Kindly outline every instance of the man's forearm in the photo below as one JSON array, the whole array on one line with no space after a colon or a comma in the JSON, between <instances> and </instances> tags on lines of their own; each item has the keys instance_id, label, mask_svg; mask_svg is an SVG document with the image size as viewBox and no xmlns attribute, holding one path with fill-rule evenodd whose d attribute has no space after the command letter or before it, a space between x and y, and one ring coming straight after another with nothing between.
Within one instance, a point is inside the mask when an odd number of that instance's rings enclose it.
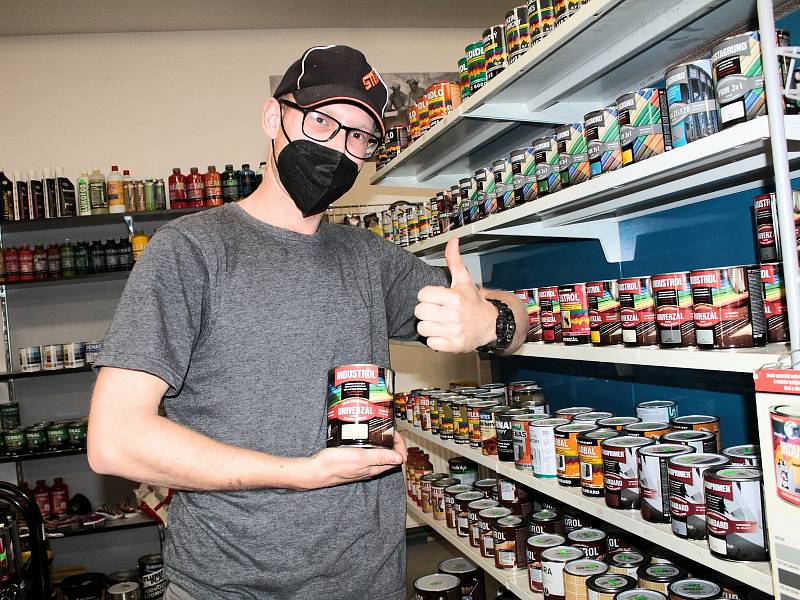
<instances>
[{"instance_id":1,"label":"man's forearm","mask_svg":"<svg viewBox=\"0 0 800 600\"><path fill-rule=\"evenodd\" d=\"M498 352L502 354L511 354L517 350L526 340L528 328L528 318L527 309L520 299L510 292L499 290L480 288L481 294L484 298L500 300L509 306L514 315L516 325L516 329L514 337L508 348Z\"/></svg>"}]
</instances>

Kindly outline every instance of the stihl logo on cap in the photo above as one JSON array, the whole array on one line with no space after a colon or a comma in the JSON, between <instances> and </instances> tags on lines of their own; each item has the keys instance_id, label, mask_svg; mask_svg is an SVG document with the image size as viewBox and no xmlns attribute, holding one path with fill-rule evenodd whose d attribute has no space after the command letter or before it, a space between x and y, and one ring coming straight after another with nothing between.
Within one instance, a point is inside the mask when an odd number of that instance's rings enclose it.
<instances>
[{"instance_id":1,"label":"stihl logo on cap","mask_svg":"<svg viewBox=\"0 0 800 600\"><path fill-rule=\"evenodd\" d=\"M362 79L364 86L367 91L380 84L380 79L377 73L373 69L366 75Z\"/></svg>"}]
</instances>

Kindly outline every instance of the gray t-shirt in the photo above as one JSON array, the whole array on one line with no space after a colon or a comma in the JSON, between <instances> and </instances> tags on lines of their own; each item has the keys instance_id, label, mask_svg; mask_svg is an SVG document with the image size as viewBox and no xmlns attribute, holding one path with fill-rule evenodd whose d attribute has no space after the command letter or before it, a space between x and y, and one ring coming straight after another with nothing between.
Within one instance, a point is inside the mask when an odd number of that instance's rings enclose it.
<instances>
[{"instance_id":1,"label":"gray t-shirt","mask_svg":"<svg viewBox=\"0 0 800 600\"><path fill-rule=\"evenodd\" d=\"M416 338L414 311L418 291L426 285L448 285L447 274L365 230L323 223L314 236L278 229L252 217L234 203L173 221L160 229L135 264L96 364L145 371L161 378L170 386L163 403L168 417L210 437L240 447L291 457L311 456L326 446L326 390L328 369L345 363L389 363L388 338ZM403 600L405 563L405 489L401 473L396 470L370 481L304 492L279 489L177 493L171 504L164 556L168 578L196 598L255 599Z\"/></svg>"}]
</instances>

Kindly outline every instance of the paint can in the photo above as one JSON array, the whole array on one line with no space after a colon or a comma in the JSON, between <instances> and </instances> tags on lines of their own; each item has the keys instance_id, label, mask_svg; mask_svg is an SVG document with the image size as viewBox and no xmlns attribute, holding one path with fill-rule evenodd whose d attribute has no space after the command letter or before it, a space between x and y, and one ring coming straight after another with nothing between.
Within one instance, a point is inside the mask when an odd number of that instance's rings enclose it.
<instances>
[{"instance_id":1,"label":"paint can","mask_svg":"<svg viewBox=\"0 0 800 600\"><path fill-rule=\"evenodd\" d=\"M431 499L432 511L434 519L438 521L446 521L446 511L445 492L447 488L461 484L460 480L452 477L446 477L435 480L431 484Z\"/></svg>"},{"instance_id":2,"label":"paint can","mask_svg":"<svg viewBox=\"0 0 800 600\"><path fill-rule=\"evenodd\" d=\"M613 413L605 411L593 411L591 412L578 414L574 416L573 421L575 423L587 423L597 425L597 422L601 420L614 417Z\"/></svg>"},{"instance_id":3,"label":"paint can","mask_svg":"<svg viewBox=\"0 0 800 600\"><path fill-rule=\"evenodd\" d=\"M560 485L571 487L581 487L581 473L578 448L578 435L598 429L595 425L587 423L577 423L573 422L554 428L555 444L558 463L557 468L557 478Z\"/></svg>"},{"instance_id":4,"label":"paint can","mask_svg":"<svg viewBox=\"0 0 800 600\"><path fill-rule=\"evenodd\" d=\"M430 124L427 97L424 93L416 102L418 117L420 125L420 137L429 130Z\"/></svg>"},{"instance_id":5,"label":"paint can","mask_svg":"<svg viewBox=\"0 0 800 600\"><path fill-rule=\"evenodd\" d=\"M678 581L685 580L688 576L688 572L684 569L675 565L669 564L652 564L640 568L638 573L639 585L643 588L657 591L667 595L669 585Z\"/></svg>"},{"instance_id":6,"label":"paint can","mask_svg":"<svg viewBox=\"0 0 800 600\"><path fill-rule=\"evenodd\" d=\"M511 509L500 506L496 506L482 510L478 514L478 545L481 550L481 555L485 558L494 558L494 532L493 528L498 519L511 516Z\"/></svg>"},{"instance_id":7,"label":"paint can","mask_svg":"<svg viewBox=\"0 0 800 600\"><path fill-rule=\"evenodd\" d=\"M690 273L694 306L694 316L698 348L703 349L735 348L759 346L766 344L766 327L760 269L758 265L750 265L694 271Z\"/></svg>"},{"instance_id":8,"label":"paint can","mask_svg":"<svg viewBox=\"0 0 800 600\"><path fill-rule=\"evenodd\" d=\"M101 342L97 341L90 342L84 342L85 357L85 361L87 365L92 365L95 361L100 351L101 347Z\"/></svg>"},{"instance_id":9,"label":"paint can","mask_svg":"<svg viewBox=\"0 0 800 600\"><path fill-rule=\"evenodd\" d=\"M448 469L450 476L459 480L462 485L472 485L478 480L478 470L477 466L474 462L467 458L459 456L454 456L448 460Z\"/></svg>"},{"instance_id":10,"label":"paint can","mask_svg":"<svg viewBox=\"0 0 800 600\"><path fill-rule=\"evenodd\" d=\"M725 466L707 470L704 475L706 499L706 513L709 549L713 555L724 559L742 561L768 561L768 543L765 527L762 476L760 469L743 466Z\"/></svg>"},{"instance_id":11,"label":"paint can","mask_svg":"<svg viewBox=\"0 0 800 600\"><path fill-rule=\"evenodd\" d=\"M586 138L584 134L585 127L583 123L574 123L556 127L555 135L559 159L558 168L561 180L561 184L564 188L581 183L588 180L590 176L590 166Z\"/></svg>"},{"instance_id":12,"label":"paint can","mask_svg":"<svg viewBox=\"0 0 800 600\"><path fill-rule=\"evenodd\" d=\"M569 505L563 505L562 509L563 515L563 524L565 535L568 535L572 532L584 528L591 528L592 524L590 518L585 514Z\"/></svg>"},{"instance_id":13,"label":"paint can","mask_svg":"<svg viewBox=\"0 0 800 600\"><path fill-rule=\"evenodd\" d=\"M770 407L770 416L772 432L773 457L774 461L778 496L789 503L800 505L800 407L788 405Z\"/></svg>"},{"instance_id":14,"label":"paint can","mask_svg":"<svg viewBox=\"0 0 800 600\"><path fill-rule=\"evenodd\" d=\"M623 342L625 346L651 346L656 345L658 339L656 326L655 307L650 277L618 279L618 284Z\"/></svg>"},{"instance_id":15,"label":"paint can","mask_svg":"<svg viewBox=\"0 0 800 600\"><path fill-rule=\"evenodd\" d=\"M590 177L593 178L622 167L622 158L619 127L618 113L615 106L609 106L604 109L588 113L584 119L584 132L587 143L588 158L590 163Z\"/></svg>"},{"instance_id":16,"label":"paint can","mask_svg":"<svg viewBox=\"0 0 800 600\"><path fill-rule=\"evenodd\" d=\"M542 553L549 548L553 548L564 545L566 540L563 536L549 533L544 533L530 536L526 541L526 548L528 571L528 579L530 591L540 593L544 592L542 576Z\"/></svg>"},{"instance_id":17,"label":"paint can","mask_svg":"<svg viewBox=\"0 0 800 600\"><path fill-rule=\"evenodd\" d=\"M461 104L461 96L459 84L446 81L441 81L428 86L426 95L429 115L429 127L433 127L445 118L450 112Z\"/></svg>"},{"instance_id":18,"label":"paint can","mask_svg":"<svg viewBox=\"0 0 800 600\"><path fill-rule=\"evenodd\" d=\"M473 485L476 490L482 492L486 498L489 498L499 502L499 499L497 493L497 478L487 478L476 481Z\"/></svg>"},{"instance_id":19,"label":"paint can","mask_svg":"<svg viewBox=\"0 0 800 600\"><path fill-rule=\"evenodd\" d=\"M561 178L559 168L559 156L558 148L555 136L551 135L533 140L533 145L536 168L536 175L538 190L538 196L542 196L559 191L561 188Z\"/></svg>"},{"instance_id":20,"label":"paint can","mask_svg":"<svg viewBox=\"0 0 800 600\"><path fill-rule=\"evenodd\" d=\"M593 412L594 408L583 406L574 406L572 407L568 407L556 410L554 416L558 418L564 418L571 422L578 415Z\"/></svg>"},{"instance_id":21,"label":"paint can","mask_svg":"<svg viewBox=\"0 0 800 600\"><path fill-rule=\"evenodd\" d=\"M479 195L480 205L480 209L481 219L497 211L495 184L495 180L493 172L491 168L479 168L474 174L476 184L480 189Z\"/></svg>"},{"instance_id":22,"label":"paint can","mask_svg":"<svg viewBox=\"0 0 800 600\"><path fill-rule=\"evenodd\" d=\"M469 505L473 502L484 499L484 493L477 491L470 491L458 494L455 498L456 524L456 532L459 537L469 537L470 528L469 527Z\"/></svg>"},{"instance_id":23,"label":"paint can","mask_svg":"<svg viewBox=\"0 0 800 600\"><path fill-rule=\"evenodd\" d=\"M456 444L464 445L468 445L470 441L469 412L469 405L472 400L464 396L462 399L454 399L451 403L453 410L453 424L454 440Z\"/></svg>"},{"instance_id":24,"label":"paint can","mask_svg":"<svg viewBox=\"0 0 800 600\"><path fill-rule=\"evenodd\" d=\"M20 412L19 403L10 401L0 404L0 427L3 431L12 429L19 428L21 424L20 419ZM2 448L2 444L0 444L0 448Z\"/></svg>"},{"instance_id":25,"label":"paint can","mask_svg":"<svg viewBox=\"0 0 800 600\"><path fill-rule=\"evenodd\" d=\"M529 427L532 422L546 419L545 415L530 413L524 413L519 415L514 416L512 420L512 435L514 455L514 461L516 469L529 472L533 472L533 457L531 445L529 437Z\"/></svg>"},{"instance_id":26,"label":"paint can","mask_svg":"<svg viewBox=\"0 0 800 600\"><path fill-rule=\"evenodd\" d=\"M487 79L485 53L483 41L479 41L468 45L465 49L467 66L470 80L470 91L471 95L476 93L486 84Z\"/></svg>"},{"instance_id":27,"label":"paint can","mask_svg":"<svg viewBox=\"0 0 800 600\"><path fill-rule=\"evenodd\" d=\"M758 246L759 260L762 264L782 260L782 253L780 239L780 231L777 225L778 219L774 193L757 196L754 199L755 232ZM795 229L795 236L800 256L800 190L793 190L792 195Z\"/></svg>"},{"instance_id":28,"label":"paint can","mask_svg":"<svg viewBox=\"0 0 800 600\"><path fill-rule=\"evenodd\" d=\"M138 560L138 564L142 587L142 600L154 600L162 598L168 585L168 581L164 572L164 564L161 554L151 554L142 556Z\"/></svg>"},{"instance_id":29,"label":"paint can","mask_svg":"<svg viewBox=\"0 0 800 600\"><path fill-rule=\"evenodd\" d=\"M669 111L669 117L673 146L677 148L720 131L717 109L715 88L711 72L711 60L699 60L677 66L667 72L665 76Z\"/></svg>"},{"instance_id":30,"label":"paint can","mask_svg":"<svg viewBox=\"0 0 800 600\"><path fill-rule=\"evenodd\" d=\"M548 35L556 27L554 0L528 0L528 6L529 20L532 39L532 43L536 43ZM536 24L532 21L534 13L536 16ZM539 36L534 40L535 34ZM538 29L538 34L534 31Z\"/></svg>"},{"instance_id":31,"label":"paint can","mask_svg":"<svg viewBox=\"0 0 800 600\"><path fill-rule=\"evenodd\" d=\"M677 536L685 539L702 540L706 539L705 495L704 489L703 474L707 469L728 464L729 460L723 456L707 453L695 453L687 455L677 456L669 461L668 471L670 495L669 501L670 505L672 531Z\"/></svg>"},{"instance_id":32,"label":"paint can","mask_svg":"<svg viewBox=\"0 0 800 600\"><path fill-rule=\"evenodd\" d=\"M83 342L73 342L71 343L63 344L62 348L64 364L65 368L79 368L85 366L85 348Z\"/></svg>"},{"instance_id":33,"label":"paint can","mask_svg":"<svg viewBox=\"0 0 800 600\"><path fill-rule=\"evenodd\" d=\"M421 504L422 512L428 514L433 514L432 484L436 481L439 480L451 479L447 473L429 473L424 475L420 479L420 484Z\"/></svg>"},{"instance_id":34,"label":"paint can","mask_svg":"<svg viewBox=\"0 0 800 600\"><path fill-rule=\"evenodd\" d=\"M586 283L586 292L588 303L591 342L595 346L603 346L618 345L622 343L622 330L621 326L618 284L616 280L606 280Z\"/></svg>"},{"instance_id":35,"label":"paint can","mask_svg":"<svg viewBox=\"0 0 800 600\"><path fill-rule=\"evenodd\" d=\"M456 558L447 559L439 563L438 568L440 573L451 575L458 577L460 581L461 587L462 598L470 598L473 600L486 600L485 595L485 587L484 574L483 570L479 568L469 561L461 557L454 557Z\"/></svg>"},{"instance_id":36,"label":"paint can","mask_svg":"<svg viewBox=\"0 0 800 600\"><path fill-rule=\"evenodd\" d=\"M770 343L785 342L789 341L788 311L786 301L782 267L780 263L760 264L762 286L763 284L764 309L767 328L767 341Z\"/></svg>"},{"instance_id":37,"label":"paint can","mask_svg":"<svg viewBox=\"0 0 800 600\"><path fill-rule=\"evenodd\" d=\"M709 453L713 454L717 453L717 443L716 436L710 432L702 431L672 431L661 436L660 442L668 444L678 444L693 448L696 453Z\"/></svg>"},{"instance_id":38,"label":"paint can","mask_svg":"<svg viewBox=\"0 0 800 600\"><path fill-rule=\"evenodd\" d=\"M635 588L635 589L619 592L614 598L614 600L669 600L666 594L656 590L641 588Z\"/></svg>"},{"instance_id":39,"label":"paint can","mask_svg":"<svg viewBox=\"0 0 800 600\"><path fill-rule=\"evenodd\" d=\"M526 342L542 342L542 336L541 316L539 300L538 288L530 288L525 290L521 290L515 293L525 303L528 316L528 329L526 337Z\"/></svg>"},{"instance_id":40,"label":"paint can","mask_svg":"<svg viewBox=\"0 0 800 600\"><path fill-rule=\"evenodd\" d=\"M496 415L506 410L508 407L498 406L484 408L480 410L481 430L481 450L483 455L488 456L497 456L498 452L497 434L495 423Z\"/></svg>"},{"instance_id":41,"label":"paint can","mask_svg":"<svg viewBox=\"0 0 800 600\"><path fill-rule=\"evenodd\" d=\"M471 93L469 73L466 56L458 60L458 68L459 82L462 100L467 99Z\"/></svg>"},{"instance_id":42,"label":"paint can","mask_svg":"<svg viewBox=\"0 0 800 600\"><path fill-rule=\"evenodd\" d=\"M23 372L38 372L42 370L41 349L39 346L33 346L31 347L24 347L19 349L20 370Z\"/></svg>"},{"instance_id":43,"label":"paint can","mask_svg":"<svg viewBox=\"0 0 800 600\"><path fill-rule=\"evenodd\" d=\"M640 421L640 422L630 424L624 427L623 432L627 436L654 438L657 443L661 436L673 430L670 423L650 421Z\"/></svg>"},{"instance_id":44,"label":"paint can","mask_svg":"<svg viewBox=\"0 0 800 600\"><path fill-rule=\"evenodd\" d=\"M588 600L614 600L615 595L621 592L634 589L638 586L638 581L633 577L609 573L591 576L586 582L586 587L588 591Z\"/></svg>"},{"instance_id":45,"label":"paint can","mask_svg":"<svg viewBox=\"0 0 800 600\"><path fill-rule=\"evenodd\" d=\"M620 436L619 432L612 429L597 429L583 433L578 436L578 446L582 491L583 495L593 497L604 497L604 478L602 448L602 443L606 440Z\"/></svg>"},{"instance_id":46,"label":"paint can","mask_svg":"<svg viewBox=\"0 0 800 600\"><path fill-rule=\"evenodd\" d=\"M542 334L544 343L560 343L562 340L562 323L558 287L542 287L538 288L541 314Z\"/></svg>"},{"instance_id":47,"label":"paint can","mask_svg":"<svg viewBox=\"0 0 800 600\"><path fill-rule=\"evenodd\" d=\"M608 571L608 567L605 563L598 560L590 559L580 559L566 564L564 569L565 591L565 596L567 600L589 600L589 590L587 584L590 577L602 576Z\"/></svg>"},{"instance_id":48,"label":"paint can","mask_svg":"<svg viewBox=\"0 0 800 600\"><path fill-rule=\"evenodd\" d=\"M609 573L631 577L637 580L639 567L650 565L650 557L642 552L637 550L619 550L607 553L605 560L609 566Z\"/></svg>"},{"instance_id":49,"label":"paint can","mask_svg":"<svg viewBox=\"0 0 800 600\"><path fill-rule=\"evenodd\" d=\"M536 168L534 148L529 146L515 150L510 153L510 157L512 168L514 200L515 205L521 204L535 200L538 194L538 186L536 178Z\"/></svg>"},{"instance_id":50,"label":"paint can","mask_svg":"<svg viewBox=\"0 0 800 600\"><path fill-rule=\"evenodd\" d=\"M511 64L517 60L531 45L531 38L529 26L529 17L526 5L521 5L508 12L505 17L505 29L508 52L508 63Z\"/></svg>"},{"instance_id":51,"label":"paint can","mask_svg":"<svg viewBox=\"0 0 800 600\"><path fill-rule=\"evenodd\" d=\"M674 431L702 431L714 434L716 441L716 447L714 452L718 452L721 448L721 433L720 418L712 415L688 415L680 417L673 418L672 425Z\"/></svg>"},{"instance_id":52,"label":"paint can","mask_svg":"<svg viewBox=\"0 0 800 600\"><path fill-rule=\"evenodd\" d=\"M658 342L661 348L686 347L693 347L696 343L692 296L688 272L679 272L655 276L651 278L652 287L655 305L658 334Z\"/></svg>"},{"instance_id":53,"label":"paint can","mask_svg":"<svg viewBox=\"0 0 800 600\"><path fill-rule=\"evenodd\" d=\"M406 126L396 126L387 129L385 142L389 161L399 155L401 151L407 147L408 143L408 131Z\"/></svg>"},{"instance_id":54,"label":"paint can","mask_svg":"<svg viewBox=\"0 0 800 600\"><path fill-rule=\"evenodd\" d=\"M50 344L41 346L41 352L42 370L46 371L59 370L64 369L63 354L63 348L61 344Z\"/></svg>"},{"instance_id":55,"label":"paint can","mask_svg":"<svg viewBox=\"0 0 800 600\"><path fill-rule=\"evenodd\" d=\"M458 495L471 492L473 489L471 485L455 484L444 489L445 511L445 518L448 529L457 529L457 511L458 513L456 498Z\"/></svg>"},{"instance_id":56,"label":"paint can","mask_svg":"<svg viewBox=\"0 0 800 600\"><path fill-rule=\"evenodd\" d=\"M589 319L589 309L586 285L582 283L559 286L559 300L562 322L562 341L568 345L589 344L591 340L591 333Z\"/></svg>"},{"instance_id":57,"label":"paint can","mask_svg":"<svg viewBox=\"0 0 800 600\"><path fill-rule=\"evenodd\" d=\"M514 445L512 425L513 417L530 413L523 409L508 409L502 412L495 413L495 425L497 442L498 460L505 462L513 462L515 458L514 453Z\"/></svg>"},{"instance_id":58,"label":"paint can","mask_svg":"<svg viewBox=\"0 0 800 600\"><path fill-rule=\"evenodd\" d=\"M644 89L624 95L617 99L617 105L623 166L638 162L672 149L672 143L667 104L666 89L645 88Z\"/></svg>"},{"instance_id":59,"label":"paint can","mask_svg":"<svg viewBox=\"0 0 800 600\"><path fill-rule=\"evenodd\" d=\"M531 535L548 534L554 534L561 535L563 532L563 521L561 516L557 511L550 509L543 509L532 513L529 519L529 532Z\"/></svg>"},{"instance_id":60,"label":"paint can","mask_svg":"<svg viewBox=\"0 0 800 600\"><path fill-rule=\"evenodd\" d=\"M531 413L546 415L549 408L543 391L536 383L531 385L519 386L510 391L512 405L516 408L526 408Z\"/></svg>"},{"instance_id":61,"label":"paint can","mask_svg":"<svg viewBox=\"0 0 800 600\"><path fill-rule=\"evenodd\" d=\"M520 488L517 491L517 497L511 500L501 500L501 505L506 508L510 509L512 515L521 517L527 522L528 519L533 511L533 500L524 489Z\"/></svg>"},{"instance_id":62,"label":"paint can","mask_svg":"<svg viewBox=\"0 0 800 600\"><path fill-rule=\"evenodd\" d=\"M564 576L564 569L567 563L584 558L584 554L581 549L568 546L557 546L543 551L541 555L543 590L545 600L566 600L566 594Z\"/></svg>"},{"instance_id":63,"label":"paint can","mask_svg":"<svg viewBox=\"0 0 800 600\"><path fill-rule=\"evenodd\" d=\"M568 544L574 547L579 548L583 551L586 558L600 560L604 557L608 550L607 543L607 537L604 531L594 528L583 527L568 533L567 538Z\"/></svg>"},{"instance_id":64,"label":"paint can","mask_svg":"<svg viewBox=\"0 0 800 600\"><path fill-rule=\"evenodd\" d=\"M414 600L461 600L462 596L461 583L458 577L448 574L434 574L421 577L414 582Z\"/></svg>"},{"instance_id":65,"label":"paint can","mask_svg":"<svg viewBox=\"0 0 800 600\"><path fill-rule=\"evenodd\" d=\"M619 432L622 432L627 425L640 422L642 420L637 417L629 417L612 417L599 420L595 423L601 428L605 428L614 429Z\"/></svg>"},{"instance_id":66,"label":"paint can","mask_svg":"<svg viewBox=\"0 0 800 600\"><path fill-rule=\"evenodd\" d=\"M523 519L517 516L506 516L498 519L493 525L494 541L494 552L495 567L499 569L508 570L526 569L527 565L526 547L527 527Z\"/></svg>"},{"instance_id":67,"label":"paint can","mask_svg":"<svg viewBox=\"0 0 800 600\"><path fill-rule=\"evenodd\" d=\"M471 448L481 449L482 445L481 422L481 410L487 410L498 405L498 401L477 399L472 401L468 405L469 433L469 444Z\"/></svg>"},{"instance_id":68,"label":"paint can","mask_svg":"<svg viewBox=\"0 0 800 600\"><path fill-rule=\"evenodd\" d=\"M492 164L492 170L494 175L495 187L495 194L497 210L500 211L514 207L514 187L512 166L510 158L504 158L496 160Z\"/></svg>"},{"instance_id":69,"label":"paint can","mask_svg":"<svg viewBox=\"0 0 800 600\"><path fill-rule=\"evenodd\" d=\"M723 455L730 459L732 465L751 466L761 468L761 462L760 449L759 445L747 444L745 445L739 445L727 448L722 451Z\"/></svg>"},{"instance_id":70,"label":"paint can","mask_svg":"<svg viewBox=\"0 0 800 600\"><path fill-rule=\"evenodd\" d=\"M569 424L567 419L551 418L531 422L529 426L529 437L533 460L533 473L536 478L553 479L558 476L559 461L556 449L555 428Z\"/></svg>"},{"instance_id":71,"label":"paint can","mask_svg":"<svg viewBox=\"0 0 800 600\"><path fill-rule=\"evenodd\" d=\"M483 189L483 182L478 182L475 175L469 179L469 187L466 192L466 198L462 195L462 215L465 223L474 223L478 221L482 218L481 209L484 200ZM463 195L464 188L462 188ZM465 198L467 201L465 204Z\"/></svg>"},{"instance_id":72,"label":"paint can","mask_svg":"<svg viewBox=\"0 0 800 600\"><path fill-rule=\"evenodd\" d=\"M713 582L705 580L692 578L683 580L670 584L668 588L668 592L670 600L716 600L722 597L722 587Z\"/></svg>"},{"instance_id":73,"label":"paint can","mask_svg":"<svg viewBox=\"0 0 800 600\"><path fill-rule=\"evenodd\" d=\"M668 473L668 468L670 459L686 454L693 453L693 449L679 445L658 444L642 448L638 451L639 481L641 499L640 508L643 519L650 522L659 523L669 523L671 519L670 504L670 493Z\"/></svg>"},{"instance_id":74,"label":"paint can","mask_svg":"<svg viewBox=\"0 0 800 600\"><path fill-rule=\"evenodd\" d=\"M490 27L483 31L483 43L485 59L487 81L489 81L502 72L505 68L507 64L506 29L504 25L501 24Z\"/></svg>"},{"instance_id":75,"label":"paint can","mask_svg":"<svg viewBox=\"0 0 800 600\"><path fill-rule=\"evenodd\" d=\"M636 416L643 421L660 422L669 423L678 417L678 409L677 405L674 401L664 400L656 400L643 402L636 405Z\"/></svg>"},{"instance_id":76,"label":"paint can","mask_svg":"<svg viewBox=\"0 0 800 600\"><path fill-rule=\"evenodd\" d=\"M467 507L468 533L469 545L475 548L480 548L480 528L479 513L489 509L496 508L500 505L496 500L487 498L482 498L469 503Z\"/></svg>"}]
</instances>

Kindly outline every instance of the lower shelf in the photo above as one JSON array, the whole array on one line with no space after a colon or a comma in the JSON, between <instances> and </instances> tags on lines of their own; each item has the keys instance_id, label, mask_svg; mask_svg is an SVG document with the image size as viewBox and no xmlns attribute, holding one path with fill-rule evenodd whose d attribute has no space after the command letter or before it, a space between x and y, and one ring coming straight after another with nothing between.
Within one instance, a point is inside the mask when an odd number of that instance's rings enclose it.
<instances>
[{"instance_id":1,"label":"lower shelf","mask_svg":"<svg viewBox=\"0 0 800 600\"><path fill-rule=\"evenodd\" d=\"M501 462L492 457L483 455L480 450L442 440L429 432L416 428L404 421L397 422L398 431L422 442L434 445L470 459L535 491L560 501L597 518L668 549L690 560L771 595L774 591L769 563L746 563L722 560L711 555L705 542L685 540L674 535L669 524L656 524L644 521L638 511L623 511L607 507L604 500L584 496L579 488L569 488L560 485L556 482L535 478L525 472L516 469L513 463Z\"/></svg>"},{"instance_id":2,"label":"lower shelf","mask_svg":"<svg viewBox=\"0 0 800 600\"><path fill-rule=\"evenodd\" d=\"M143 513L134 517L120 519L112 521L107 521L105 526L97 528L90 528L54 533L48 533L48 539L56 539L96 534L132 529L157 526L157 522L153 518Z\"/></svg>"},{"instance_id":3,"label":"lower shelf","mask_svg":"<svg viewBox=\"0 0 800 600\"><path fill-rule=\"evenodd\" d=\"M474 564L482 569L490 576L506 587L522 599L537 600L543 600L543 595L531 592L528 583L526 570L509 571L496 568L493 560L482 557L479 550L470 546L468 539L460 537L443 522L434 520L431 515L423 513L410 499L407 503L407 512L419 522L430 526L455 548L460 553Z\"/></svg>"},{"instance_id":4,"label":"lower shelf","mask_svg":"<svg viewBox=\"0 0 800 600\"><path fill-rule=\"evenodd\" d=\"M0 456L0 464L5 463L14 463L23 461L38 460L50 458L54 458L67 456L82 455L87 453L86 448L76 448L78 449L48 450L34 453L30 452L21 453L16 455L6 455Z\"/></svg>"}]
</instances>

